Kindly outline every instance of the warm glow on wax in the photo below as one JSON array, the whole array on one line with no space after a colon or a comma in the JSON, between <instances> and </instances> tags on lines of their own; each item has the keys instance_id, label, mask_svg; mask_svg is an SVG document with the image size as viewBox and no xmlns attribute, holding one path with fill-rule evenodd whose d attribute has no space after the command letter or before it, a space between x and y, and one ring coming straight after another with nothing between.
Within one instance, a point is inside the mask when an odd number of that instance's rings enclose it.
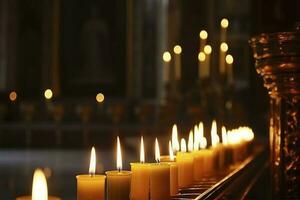
<instances>
[{"instance_id":1,"label":"warm glow on wax","mask_svg":"<svg viewBox=\"0 0 300 200\"><path fill-rule=\"evenodd\" d=\"M92 147L90 161L89 171L90 175L95 175L96 169L96 156L95 149L96 148Z\"/></svg>"},{"instance_id":2,"label":"warm glow on wax","mask_svg":"<svg viewBox=\"0 0 300 200\"><path fill-rule=\"evenodd\" d=\"M145 163L145 156L144 145L143 136L141 136L140 149L140 161L141 163Z\"/></svg>"},{"instance_id":3,"label":"warm glow on wax","mask_svg":"<svg viewBox=\"0 0 300 200\"><path fill-rule=\"evenodd\" d=\"M119 137L117 137L117 168L120 172L122 169L122 158L121 147Z\"/></svg>"},{"instance_id":4,"label":"warm glow on wax","mask_svg":"<svg viewBox=\"0 0 300 200\"><path fill-rule=\"evenodd\" d=\"M188 151L191 152L193 151L194 142L193 141L193 132L192 129L189 133L188 144Z\"/></svg>"},{"instance_id":5,"label":"warm glow on wax","mask_svg":"<svg viewBox=\"0 0 300 200\"><path fill-rule=\"evenodd\" d=\"M160 161L160 153L159 144L157 138L155 140L155 159L158 164Z\"/></svg>"},{"instance_id":6,"label":"warm glow on wax","mask_svg":"<svg viewBox=\"0 0 300 200\"><path fill-rule=\"evenodd\" d=\"M186 152L187 150L186 146L186 142L184 138L182 138L181 141L181 152Z\"/></svg>"},{"instance_id":7,"label":"warm glow on wax","mask_svg":"<svg viewBox=\"0 0 300 200\"><path fill-rule=\"evenodd\" d=\"M42 170L38 169L36 169L34 173L32 189L32 200L48 200L48 195L47 182L44 174Z\"/></svg>"},{"instance_id":8,"label":"warm glow on wax","mask_svg":"<svg viewBox=\"0 0 300 200\"><path fill-rule=\"evenodd\" d=\"M169 143L169 157L170 161L174 161L175 160L175 156L174 155L172 145L170 140Z\"/></svg>"},{"instance_id":9,"label":"warm glow on wax","mask_svg":"<svg viewBox=\"0 0 300 200\"><path fill-rule=\"evenodd\" d=\"M172 128L172 147L174 152L176 152L180 150L180 147L178 139L178 131L177 126L175 123Z\"/></svg>"}]
</instances>

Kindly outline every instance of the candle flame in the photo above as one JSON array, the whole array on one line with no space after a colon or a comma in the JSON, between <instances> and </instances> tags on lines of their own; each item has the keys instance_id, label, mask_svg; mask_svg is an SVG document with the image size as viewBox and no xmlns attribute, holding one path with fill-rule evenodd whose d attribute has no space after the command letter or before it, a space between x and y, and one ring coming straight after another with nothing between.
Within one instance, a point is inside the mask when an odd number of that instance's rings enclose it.
<instances>
[{"instance_id":1,"label":"candle flame","mask_svg":"<svg viewBox=\"0 0 300 200\"><path fill-rule=\"evenodd\" d=\"M90 162L89 171L90 175L95 175L96 167L96 156L95 149L96 148L92 147L91 152Z\"/></svg>"},{"instance_id":2,"label":"candle flame","mask_svg":"<svg viewBox=\"0 0 300 200\"><path fill-rule=\"evenodd\" d=\"M47 183L46 178L42 170L40 169L36 169L34 173L33 179L32 192L32 200L48 200L48 194Z\"/></svg>"},{"instance_id":3,"label":"candle flame","mask_svg":"<svg viewBox=\"0 0 300 200\"><path fill-rule=\"evenodd\" d=\"M181 46L180 45L176 45L173 49L174 53L177 54L181 54L182 50Z\"/></svg>"},{"instance_id":4,"label":"candle flame","mask_svg":"<svg viewBox=\"0 0 300 200\"><path fill-rule=\"evenodd\" d=\"M189 152L193 151L193 144L194 146L193 137L193 133L192 129L189 133L188 144L188 150Z\"/></svg>"},{"instance_id":5,"label":"candle flame","mask_svg":"<svg viewBox=\"0 0 300 200\"><path fill-rule=\"evenodd\" d=\"M120 172L122 169L122 158L121 147L119 137L117 137L117 168Z\"/></svg>"},{"instance_id":6,"label":"candle flame","mask_svg":"<svg viewBox=\"0 0 300 200\"><path fill-rule=\"evenodd\" d=\"M208 35L207 31L205 30L201 30L199 34L199 37L203 40L207 39Z\"/></svg>"},{"instance_id":7,"label":"candle flame","mask_svg":"<svg viewBox=\"0 0 300 200\"><path fill-rule=\"evenodd\" d=\"M144 145L143 136L141 136L140 149L140 162L143 163L145 162L145 156Z\"/></svg>"},{"instance_id":8,"label":"candle flame","mask_svg":"<svg viewBox=\"0 0 300 200\"><path fill-rule=\"evenodd\" d=\"M170 161L174 161L175 159L172 147L171 141L169 141L169 155Z\"/></svg>"},{"instance_id":9,"label":"candle flame","mask_svg":"<svg viewBox=\"0 0 300 200\"><path fill-rule=\"evenodd\" d=\"M160 161L160 151L158 141L156 137L155 142L155 159L158 164Z\"/></svg>"},{"instance_id":10,"label":"candle flame","mask_svg":"<svg viewBox=\"0 0 300 200\"><path fill-rule=\"evenodd\" d=\"M212 146L215 147L216 147L219 142L219 137L217 133L217 125L215 119L212 123L211 132L211 138Z\"/></svg>"},{"instance_id":11,"label":"candle flame","mask_svg":"<svg viewBox=\"0 0 300 200\"><path fill-rule=\"evenodd\" d=\"M223 52L227 52L228 51L228 47L227 43L223 42L222 42L220 46L220 50Z\"/></svg>"},{"instance_id":12,"label":"candle flame","mask_svg":"<svg viewBox=\"0 0 300 200\"><path fill-rule=\"evenodd\" d=\"M227 64L232 64L234 61L233 56L229 54L225 56L227 57L225 59Z\"/></svg>"},{"instance_id":13,"label":"candle flame","mask_svg":"<svg viewBox=\"0 0 300 200\"><path fill-rule=\"evenodd\" d=\"M205 45L204 48L204 53L207 54L211 54L212 50L212 47L209 45Z\"/></svg>"},{"instance_id":14,"label":"candle flame","mask_svg":"<svg viewBox=\"0 0 300 200\"><path fill-rule=\"evenodd\" d=\"M198 60L201 62L204 62L206 58L206 56L204 52L199 52L198 56Z\"/></svg>"},{"instance_id":15,"label":"candle flame","mask_svg":"<svg viewBox=\"0 0 300 200\"><path fill-rule=\"evenodd\" d=\"M172 147L174 152L176 152L180 150L180 147L178 139L178 131L177 126L175 123L172 128Z\"/></svg>"},{"instance_id":16,"label":"candle flame","mask_svg":"<svg viewBox=\"0 0 300 200\"><path fill-rule=\"evenodd\" d=\"M186 152L187 150L186 146L186 142L184 138L182 138L181 141L181 150L182 152Z\"/></svg>"},{"instance_id":17,"label":"candle flame","mask_svg":"<svg viewBox=\"0 0 300 200\"><path fill-rule=\"evenodd\" d=\"M225 145L229 144L228 143L227 134L226 129L223 125L222 127L222 143Z\"/></svg>"},{"instance_id":18,"label":"candle flame","mask_svg":"<svg viewBox=\"0 0 300 200\"><path fill-rule=\"evenodd\" d=\"M228 19L224 18L223 18L220 23L221 27L223 28L227 28L229 26L229 22Z\"/></svg>"},{"instance_id":19,"label":"candle flame","mask_svg":"<svg viewBox=\"0 0 300 200\"><path fill-rule=\"evenodd\" d=\"M194 150L199 150L200 137L199 130L196 124L194 127L194 148L193 146Z\"/></svg>"},{"instance_id":20,"label":"candle flame","mask_svg":"<svg viewBox=\"0 0 300 200\"><path fill-rule=\"evenodd\" d=\"M201 149L205 149L207 146L207 141L205 137L202 137L200 141L200 147Z\"/></svg>"},{"instance_id":21,"label":"candle flame","mask_svg":"<svg viewBox=\"0 0 300 200\"><path fill-rule=\"evenodd\" d=\"M167 51L163 53L163 61L166 62L170 62L171 60L171 54Z\"/></svg>"},{"instance_id":22,"label":"candle flame","mask_svg":"<svg viewBox=\"0 0 300 200\"><path fill-rule=\"evenodd\" d=\"M203 122L200 122L198 127L199 135L200 138L204 137L204 127Z\"/></svg>"}]
</instances>

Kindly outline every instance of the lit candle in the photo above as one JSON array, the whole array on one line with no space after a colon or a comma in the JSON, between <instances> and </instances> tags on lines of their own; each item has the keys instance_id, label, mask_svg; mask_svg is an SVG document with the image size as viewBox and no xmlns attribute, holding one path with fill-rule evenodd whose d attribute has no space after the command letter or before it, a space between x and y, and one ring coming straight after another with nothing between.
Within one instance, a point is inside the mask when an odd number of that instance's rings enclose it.
<instances>
[{"instance_id":1,"label":"lit candle","mask_svg":"<svg viewBox=\"0 0 300 200\"><path fill-rule=\"evenodd\" d=\"M203 49L206 44L207 38L208 38L208 34L206 30L201 30L199 34L200 42L200 47L199 52L203 51Z\"/></svg>"},{"instance_id":2,"label":"lit candle","mask_svg":"<svg viewBox=\"0 0 300 200\"><path fill-rule=\"evenodd\" d=\"M212 123L211 132L211 144L212 144L211 148L213 151L214 168L216 171L219 167L219 155L220 157L219 153L221 149L220 148L219 141L220 143L219 135L218 137L217 130L217 125L215 119Z\"/></svg>"},{"instance_id":3,"label":"lit candle","mask_svg":"<svg viewBox=\"0 0 300 200\"><path fill-rule=\"evenodd\" d=\"M122 158L121 147L119 137L117 137L117 169L119 170L113 171L108 171L106 172L107 178L107 198L110 200L129 200L130 198L130 192L131 172L129 171L123 171L122 168Z\"/></svg>"},{"instance_id":4,"label":"lit candle","mask_svg":"<svg viewBox=\"0 0 300 200\"><path fill-rule=\"evenodd\" d=\"M172 128L172 144L173 152L176 153L180 150L180 147L178 139L178 131L177 126L175 123Z\"/></svg>"},{"instance_id":5,"label":"lit candle","mask_svg":"<svg viewBox=\"0 0 300 200\"><path fill-rule=\"evenodd\" d=\"M219 70L221 75L224 75L226 72L225 57L226 53L228 50L228 46L226 42L222 42L220 45L219 61Z\"/></svg>"},{"instance_id":6,"label":"lit candle","mask_svg":"<svg viewBox=\"0 0 300 200\"><path fill-rule=\"evenodd\" d=\"M182 50L181 46L177 45L176 45L173 50L175 54L174 60L175 70L175 80L177 81L181 79L181 56Z\"/></svg>"},{"instance_id":7,"label":"lit candle","mask_svg":"<svg viewBox=\"0 0 300 200\"><path fill-rule=\"evenodd\" d=\"M149 163L145 163L145 157L144 144L143 137L141 137L140 150L140 163L131 163L132 178L131 179L131 200L149 200L150 194L150 165Z\"/></svg>"},{"instance_id":8,"label":"lit candle","mask_svg":"<svg viewBox=\"0 0 300 200\"><path fill-rule=\"evenodd\" d=\"M205 60L206 62L206 56L204 52L199 52L198 57L198 77L200 80L206 78L210 77L209 76L209 70L207 70L206 64Z\"/></svg>"},{"instance_id":9,"label":"lit candle","mask_svg":"<svg viewBox=\"0 0 300 200\"><path fill-rule=\"evenodd\" d=\"M17 197L16 200L60 200L60 198L51 196L48 196L48 191L46 178L42 170L40 169L36 169L34 173L33 179L32 190L32 196L27 196Z\"/></svg>"},{"instance_id":10,"label":"lit candle","mask_svg":"<svg viewBox=\"0 0 300 200\"><path fill-rule=\"evenodd\" d=\"M203 68L205 75L205 77L209 77L210 73L210 62L211 58L212 48L210 45L205 45L204 49L205 57L206 55L205 60L205 61L204 70Z\"/></svg>"},{"instance_id":11,"label":"lit candle","mask_svg":"<svg viewBox=\"0 0 300 200\"><path fill-rule=\"evenodd\" d=\"M167 51L163 53L163 59L164 63L163 70L163 81L166 85L169 81L170 79L170 68L171 54Z\"/></svg>"},{"instance_id":12,"label":"lit candle","mask_svg":"<svg viewBox=\"0 0 300 200\"><path fill-rule=\"evenodd\" d=\"M191 153L187 152L186 143L184 139L182 139L181 142L181 151L177 153L176 159L178 166L178 184L179 188L181 188L189 186L193 184L193 156Z\"/></svg>"},{"instance_id":13,"label":"lit candle","mask_svg":"<svg viewBox=\"0 0 300 200\"><path fill-rule=\"evenodd\" d=\"M89 173L88 175L80 175L76 176L77 180L77 200L91 200L89 199L98 200L104 200L105 198L105 175L97 175L95 174L96 170L96 157L95 148L93 147L91 151L91 156L90 160Z\"/></svg>"},{"instance_id":14,"label":"lit candle","mask_svg":"<svg viewBox=\"0 0 300 200\"><path fill-rule=\"evenodd\" d=\"M223 18L220 23L221 27L220 39L220 43L225 42L226 42L226 41L227 37L226 39L227 33L227 29L229 25L229 23L228 19L224 18Z\"/></svg>"},{"instance_id":15,"label":"lit candle","mask_svg":"<svg viewBox=\"0 0 300 200\"><path fill-rule=\"evenodd\" d=\"M207 142L205 137L201 137L200 139L199 137L200 150L194 150L192 153L192 154L194 158L194 181L199 181L204 177L210 176L212 174L213 168L213 151L210 149L206 149L207 143Z\"/></svg>"},{"instance_id":16,"label":"lit candle","mask_svg":"<svg viewBox=\"0 0 300 200\"><path fill-rule=\"evenodd\" d=\"M156 163L151 164L150 177L150 199L153 200L166 200L170 199L170 165L167 163L160 163L160 153L159 146L157 138L156 137L155 144L155 157Z\"/></svg>"},{"instance_id":17,"label":"lit candle","mask_svg":"<svg viewBox=\"0 0 300 200\"><path fill-rule=\"evenodd\" d=\"M229 85L233 85L234 80L233 77L233 64L234 60L232 56L232 55L229 54L227 55L226 56L227 72L227 78Z\"/></svg>"}]
</instances>

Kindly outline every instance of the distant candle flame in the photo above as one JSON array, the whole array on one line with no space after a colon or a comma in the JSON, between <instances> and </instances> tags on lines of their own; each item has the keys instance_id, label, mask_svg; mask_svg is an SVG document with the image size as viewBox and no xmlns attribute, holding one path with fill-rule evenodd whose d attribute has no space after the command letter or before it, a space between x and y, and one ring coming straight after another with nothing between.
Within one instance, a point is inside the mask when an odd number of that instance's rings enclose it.
<instances>
[{"instance_id":1,"label":"distant candle flame","mask_svg":"<svg viewBox=\"0 0 300 200\"><path fill-rule=\"evenodd\" d=\"M224 18L223 18L220 23L221 27L223 28L227 28L229 26L229 22L228 19Z\"/></svg>"},{"instance_id":2,"label":"distant candle flame","mask_svg":"<svg viewBox=\"0 0 300 200\"><path fill-rule=\"evenodd\" d=\"M199 52L198 56L198 60L201 62L204 62L206 58L206 56L204 52Z\"/></svg>"},{"instance_id":3,"label":"distant candle flame","mask_svg":"<svg viewBox=\"0 0 300 200\"><path fill-rule=\"evenodd\" d=\"M155 140L155 159L158 164L160 161L160 153L159 144L157 138Z\"/></svg>"},{"instance_id":4,"label":"distant candle flame","mask_svg":"<svg viewBox=\"0 0 300 200\"><path fill-rule=\"evenodd\" d=\"M200 141L200 147L201 149L205 149L207 146L207 141L205 137L202 137Z\"/></svg>"},{"instance_id":5,"label":"distant candle flame","mask_svg":"<svg viewBox=\"0 0 300 200\"><path fill-rule=\"evenodd\" d=\"M207 54L211 54L212 50L212 47L209 45L205 45L204 48L204 53Z\"/></svg>"},{"instance_id":6,"label":"distant candle flame","mask_svg":"<svg viewBox=\"0 0 300 200\"><path fill-rule=\"evenodd\" d=\"M227 57L225 59L227 64L232 64L234 61L233 56L229 54L225 56Z\"/></svg>"},{"instance_id":7,"label":"distant candle flame","mask_svg":"<svg viewBox=\"0 0 300 200\"><path fill-rule=\"evenodd\" d=\"M163 53L163 61L166 62L170 62L171 60L171 54L167 51Z\"/></svg>"},{"instance_id":8,"label":"distant candle flame","mask_svg":"<svg viewBox=\"0 0 300 200\"><path fill-rule=\"evenodd\" d=\"M90 161L89 171L90 175L95 175L96 169L96 156L95 149L96 148L92 147Z\"/></svg>"},{"instance_id":9,"label":"distant candle flame","mask_svg":"<svg viewBox=\"0 0 300 200\"><path fill-rule=\"evenodd\" d=\"M219 142L219 137L217 133L217 125L215 119L212 123L211 132L211 138L212 146L215 147L216 147Z\"/></svg>"},{"instance_id":10,"label":"distant candle flame","mask_svg":"<svg viewBox=\"0 0 300 200\"><path fill-rule=\"evenodd\" d=\"M222 42L220 46L220 50L223 52L227 52L228 51L228 47L227 43L223 42Z\"/></svg>"},{"instance_id":11,"label":"distant candle flame","mask_svg":"<svg viewBox=\"0 0 300 200\"><path fill-rule=\"evenodd\" d=\"M227 134L226 129L223 125L222 127L222 143L225 145L229 144L228 143Z\"/></svg>"},{"instance_id":12,"label":"distant candle flame","mask_svg":"<svg viewBox=\"0 0 300 200\"><path fill-rule=\"evenodd\" d=\"M173 49L174 53L177 54L181 54L182 50L181 46L180 45L176 45Z\"/></svg>"},{"instance_id":13,"label":"distant candle flame","mask_svg":"<svg viewBox=\"0 0 300 200\"><path fill-rule=\"evenodd\" d=\"M175 123L172 128L172 144L173 152L176 152L180 150L180 147L178 139L178 131L177 126Z\"/></svg>"},{"instance_id":14,"label":"distant candle flame","mask_svg":"<svg viewBox=\"0 0 300 200\"><path fill-rule=\"evenodd\" d=\"M145 156L144 145L143 136L141 136L140 149L140 162L143 163L145 162Z\"/></svg>"},{"instance_id":15,"label":"distant candle flame","mask_svg":"<svg viewBox=\"0 0 300 200\"><path fill-rule=\"evenodd\" d=\"M119 137L117 137L117 168L120 172L122 169L122 158L121 147Z\"/></svg>"},{"instance_id":16,"label":"distant candle flame","mask_svg":"<svg viewBox=\"0 0 300 200\"><path fill-rule=\"evenodd\" d=\"M172 147L171 141L169 141L169 155L170 161L174 161L175 159Z\"/></svg>"},{"instance_id":17,"label":"distant candle flame","mask_svg":"<svg viewBox=\"0 0 300 200\"><path fill-rule=\"evenodd\" d=\"M200 138L199 130L196 124L194 127L194 145L193 149L195 150L199 150L199 146L201 137Z\"/></svg>"},{"instance_id":18,"label":"distant candle flame","mask_svg":"<svg viewBox=\"0 0 300 200\"><path fill-rule=\"evenodd\" d=\"M203 40L207 39L208 35L207 31L205 30L201 30L199 34L199 37Z\"/></svg>"},{"instance_id":19,"label":"distant candle flame","mask_svg":"<svg viewBox=\"0 0 300 200\"><path fill-rule=\"evenodd\" d=\"M200 138L204 137L204 127L203 122L200 122L198 127L199 135Z\"/></svg>"},{"instance_id":20,"label":"distant candle flame","mask_svg":"<svg viewBox=\"0 0 300 200\"><path fill-rule=\"evenodd\" d=\"M32 192L32 200L48 200L48 195L47 182L44 174L42 170L38 169L36 169L34 173L33 179Z\"/></svg>"},{"instance_id":21,"label":"distant candle flame","mask_svg":"<svg viewBox=\"0 0 300 200\"><path fill-rule=\"evenodd\" d=\"M194 142L193 139L193 132L192 129L189 133L188 144L188 151L191 152L193 151Z\"/></svg>"},{"instance_id":22,"label":"distant candle flame","mask_svg":"<svg viewBox=\"0 0 300 200\"><path fill-rule=\"evenodd\" d=\"M233 129L227 132L227 140L229 144L236 144L247 141L248 142L253 140L254 138L254 134L251 128L247 127L240 127L236 129Z\"/></svg>"},{"instance_id":23,"label":"distant candle flame","mask_svg":"<svg viewBox=\"0 0 300 200\"><path fill-rule=\"evenodd\" d=\"M181 150L182 152L186 152L187 150L186 146L186 142L184 138L182 138L181 141Z\"/></svg>"}]
</instances>

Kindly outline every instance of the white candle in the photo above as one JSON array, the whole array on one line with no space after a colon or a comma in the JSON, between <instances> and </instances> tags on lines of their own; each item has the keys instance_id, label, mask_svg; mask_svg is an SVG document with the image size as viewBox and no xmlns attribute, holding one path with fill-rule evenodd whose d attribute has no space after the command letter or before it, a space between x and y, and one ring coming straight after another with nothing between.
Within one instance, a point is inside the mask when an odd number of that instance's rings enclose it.
<instances>
[{"instance_id":1,"label":"white candle","mask_svg":"<svg viewBox=\"0 0 300 200\"><path fill-rule=\"evenodd\" d=\"M220 43L225 42L226 42L227 33L227 29L229 25L229 23L228 19L224 18L223 18L220 23L221 27L220 39Z\"/></svg>"},{"instance_id":2,"label":"white candle","mask_svg":"<svg viewBox=\"0 0 300 200\"><path fill-rule=\"evenodd\" d=\"M206 30L201 30L199 34L200 40L200 45L199 52L203 51L203 49L206 44L207 38L208 38L208 34Z\"/></svg>"},{"instance_id":3,"label":"white candle","mask_svg":"<svg viewBox=\"0 0 300 200\"><path fill-rule=\"evenodd\" d=\"M170 67L171 55L167 50L165 53L164 51L163 58L164 63L163 70L163 81L165 84L169 82L170 78Z\"/></svg>"}]
</instances>

